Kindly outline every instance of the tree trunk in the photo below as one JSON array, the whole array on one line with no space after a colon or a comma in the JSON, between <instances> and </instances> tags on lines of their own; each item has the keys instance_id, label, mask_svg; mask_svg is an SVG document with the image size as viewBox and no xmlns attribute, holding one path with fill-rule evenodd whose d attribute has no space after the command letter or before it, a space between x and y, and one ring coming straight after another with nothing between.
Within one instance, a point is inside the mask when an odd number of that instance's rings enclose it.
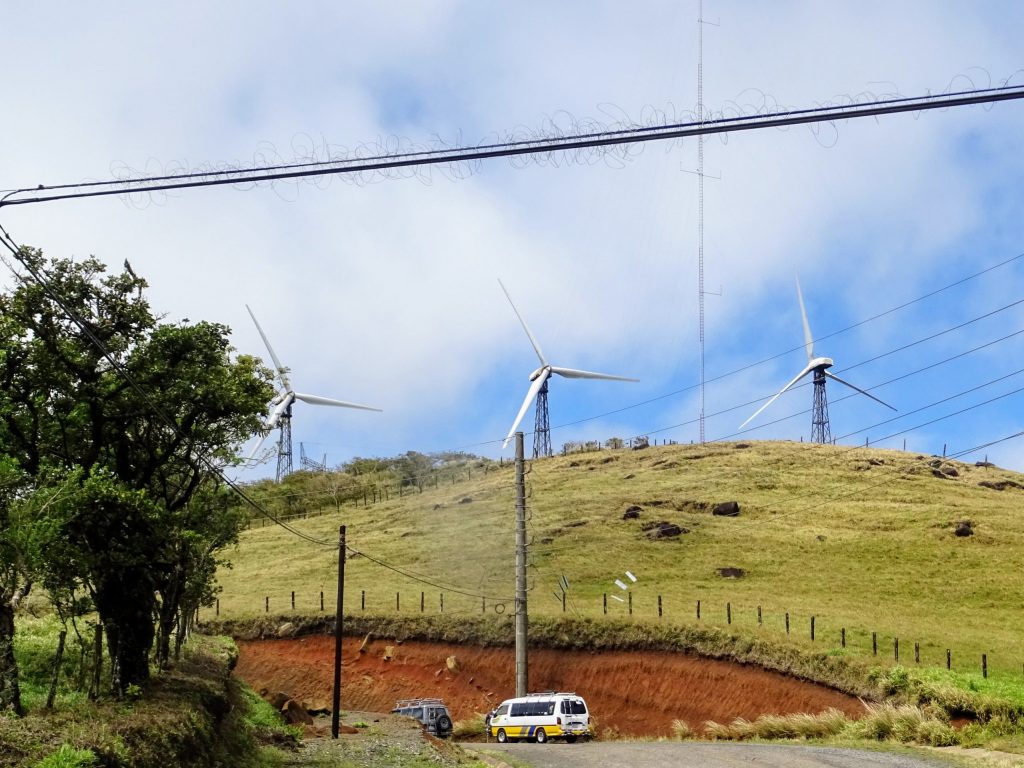
<instances>
[{"instance_id":1,"label":"tree trunk","mask_svg":"<svg viewBox=\"0 0 1024 768\"><path fill-rule=\"evenodd\" d=\"M129 569L101 585L95 592L96 607L107 633L108 651L111 658L112 672L112 691L119 696L124 694L129 685L143 685L149 678L149 655L154 639L153 613L155 606L155 597L145 573L140 569Z\"/></svg>"},{"instance_id":2,"label":"tree trunk","mask_svg":"<svg viewBox=\"0 0 1024 768\"><path fill-rule=\"evenodd\" d=\"M3 595L0 599L0 713L11 710L18 716L24 715L24 710L21 702L17 663L14 656L14 610L8 595Z\"/></svg>"}]
</instances>

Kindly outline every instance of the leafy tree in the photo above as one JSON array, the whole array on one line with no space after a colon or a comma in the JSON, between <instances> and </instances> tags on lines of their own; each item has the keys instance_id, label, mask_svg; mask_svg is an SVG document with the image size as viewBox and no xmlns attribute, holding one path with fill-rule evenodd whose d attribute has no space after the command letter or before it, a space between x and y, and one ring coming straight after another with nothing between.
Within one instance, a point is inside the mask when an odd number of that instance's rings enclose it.
<instances>
[{"instance_id":1,"label":"leafy tree","mask_svg":"<svg viewBox=\"0 0 1024 768\"><path fill-rule=\"evenodd\" d=\"M250 356L232 357L227 327L213 323L162 323L143 296L147 284L130 270L109 276L99 261L46 260L40 251L25 249L19 259L48 274L49 291L28 279L0 299L0 345L5 351L0 368L0 450L41 488L72 483L76 492L61 495L61 503L34 506L30 523L49 533L49 557L63 565L47 570L54 583L62 576L82 586L91 597L106 631L116 692L146 680L156 615L161 636L166 639L186 603L208 596L216 553L235 539L239 516L213 500L218 490L209 463L222 466L233 462L239 445L259 428L265 403L273 396L269 372ZM82 320L84 330L67 315L67 307ZM167 642L161 645L161 661L167 658Z\"/></svg>"},{"instance_id":2,"label":"leafy tree","mask_svg":"<svg viewBox=\"0 0 1024 768\"><path fill-rule=\"evenodd\" d=\"M20 595L24 595L30 587L25 561L11 521L11 513L17 502L18 495L25 488L25 477L10 460L0 457L0 712L11 711L19 715L23 714L17 665L15 661L13 645L14 635L14 612Z\"/></svg>"}]
</instances>

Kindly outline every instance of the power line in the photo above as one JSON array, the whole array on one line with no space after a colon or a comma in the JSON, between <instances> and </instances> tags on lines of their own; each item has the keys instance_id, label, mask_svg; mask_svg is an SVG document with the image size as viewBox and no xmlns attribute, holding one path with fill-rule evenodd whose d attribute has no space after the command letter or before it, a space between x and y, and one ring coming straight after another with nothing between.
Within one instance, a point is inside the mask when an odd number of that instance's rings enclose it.
<instances>
[{"instance_id":1,"label":"power line","mask_svg":"<svg viewBox=\"0 0 1024 768\"><path fill-rule=\"evenodd\" d=\"M468 146L403 154L379 155L368 158L334 160L304 164L269 166L125 179L20 189L0 198L0 206L33 204L63 200L295 179L356 174L519 156L687 138L707 135L931 110L1023 99L1024 86L1001 86L940 94L878 100L857 104L801 109L648 127L639 127L585 134L498 143L478 147Z\"/></svg>"},{"instance_id":2,"label":"power line","mask_svg":"<svg viewBox=\"0 0 1024 768\"><path fill-rule=\"evenodd\" d=\"M510 597L499 597L466 591L446 585L424 578L374 557L360 550L347 546L348 551L359 555L378 565L417 582L450 592L476 598L483 598L500 602L510 601L514 599Z\"/></svg>"}]
</instances>

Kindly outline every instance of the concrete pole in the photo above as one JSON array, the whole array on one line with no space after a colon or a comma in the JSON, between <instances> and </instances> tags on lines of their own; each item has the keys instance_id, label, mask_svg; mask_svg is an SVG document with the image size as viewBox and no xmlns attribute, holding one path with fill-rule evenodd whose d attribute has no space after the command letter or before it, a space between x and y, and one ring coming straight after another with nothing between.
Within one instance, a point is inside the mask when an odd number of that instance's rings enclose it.
<instances>
[{"instance_id":1,"label":"concrete pole","mask_svg":"<svg viewBox=\"0 0 1024 768\"><path fill-rule=\"evenodd\" d=\"M516 451L515 468L516 500L516 582L515 605L515 655L516 697L526 696L528 692L528 625L526 563L527 559L526 520L526 504L524 470L524 437L522 432L515 432Z\"/></svg>"}]
</instances>

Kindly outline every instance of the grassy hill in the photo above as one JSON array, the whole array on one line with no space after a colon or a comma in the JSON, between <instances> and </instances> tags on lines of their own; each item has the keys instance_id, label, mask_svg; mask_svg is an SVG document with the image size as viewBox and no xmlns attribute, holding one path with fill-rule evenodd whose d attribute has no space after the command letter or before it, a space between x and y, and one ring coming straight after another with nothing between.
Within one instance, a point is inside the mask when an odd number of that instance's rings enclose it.
<instances>
[{"instance_id":1,"label":"grassy hill","mask_svg":"<svg viewBox=\"0 0 1024 768\"><path fill-rule=\"evenodd\" d=\"M987 654L990 674L1020 676L1024 667L1024 583L1024 476L1004 470L897 451L779 442L754 442L597 451L528 462L530 614L562 615L559 576L568 578L567 614L603 618L606 593L609 618L629 618L629 595L614 584L616 578L630 585L634 621L695 623L698 600L703 624L732 628L810 646L810 617L815 617L815 648L871 656L875 632L879 661L894 660L894 638L899 638L901 663L914 665L914 643L920 644L921 665L944 666L951 648L954 669L980 672L982 654ZM349 546L366 554L347 561L346 613L419 615L422 591L425 613L439 613L442 593L445 614L491 616L510 611L514 585L514 474L509 464L451 483L426 484L383 502L341 505L312 494L291 499L292 511L330 509L325 515L289 521L296 529L317 538L336 542L339 523L347 525ZM263 614L269 596L271 613L289 614L294 590L297 613L318 614L321 589L332 613L337 563L336 550L308 542L274 525L245 531L230 568L219 572L221 619ZM664 521L686 530L678 536L654 539L644 527ZM712 515L713 505L729 501L739 502L738 517ZM372 561L371 557L434 584L430 586ZM973 536L954 535L959 521L970 521ZM723 577L719 569L741 569L741 577ZM622 518L629 507L640 507L637 519ZM848 648L840 650L840 630L845 627ZM790 614L790 636L785 635L785 613Z\"/></svg>"}]
</instances>

